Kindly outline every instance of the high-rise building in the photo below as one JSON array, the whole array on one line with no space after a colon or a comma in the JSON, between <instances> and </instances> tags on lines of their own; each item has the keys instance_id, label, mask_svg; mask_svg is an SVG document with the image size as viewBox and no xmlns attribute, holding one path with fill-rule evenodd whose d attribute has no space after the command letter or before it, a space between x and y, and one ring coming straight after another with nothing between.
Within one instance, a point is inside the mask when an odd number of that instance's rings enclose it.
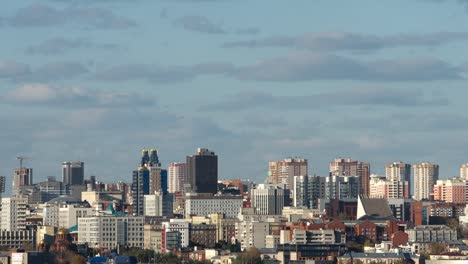
<instances>
[{"instance_id":1,"label":"high-rise building","mask_svg":"<svg viewBox=\"0 0 468 264\"><path fill-rule=\"evenodd\" d=\"M159 161L158 153L157 149L142 149L142 156L137 170L133 171L132 182L132 189L133 211L135 215L144 215L144 196L146 195L158 193L165 194L167 193L167 170L161 168L161 164Z\"/></svg>"},{"instance_id":2,"label":"high-rise building","mask_svg":"<svg viewBox=\"0 0 468 264\"><path fill-rule=\"evenodd\" d=\"M189 156L186 157L186 166L187 172L186 174L191 186L192 191L198 193L217 193L218 171L218 159L217 155L213 152L207 149L202 148L198 148L195 155Z\"/></svg>"},{"instance_id":3,"label":"high-rise building","mask_svg":"<svg viewBox=\"0 0 468 264\"><path fill-rule=\"evenodd\" d=\"M458 203L462 204L466 203L466 192L467 184L466 180L458 178L454 178L452 179L438 180L434 186L434 200L439 201L443 201L447 203Z\"/></svg>"},{"instance_id":4,"label":"high-rise building","mask_svg":"<svg viewBox=\"0 0 468 264\"><path fill-rule=\"evenodd\" d=\"M415 182L414 191L414 198L417 200L429 199L431 194L433 193L433 187L436 182L439 178L439 165L435 164L427 163L423 163L419 164L413 164L414 176L414 184Z\"/></svg>"},{"instance_id":5,"label":"high-rise building","mask_svg":"<svg viewBox=\"0 0 468 264\"><path fill-rule=\"evenodd\" d=\"M269 184L286 184L286 188L290 189L294 188L293 187L294 176L303 176L308 175L308 162L306 159L295 157L297 158L287 158L283 160L277 161L269 161L269 167L268 178L267 180Z\"/></svg>"},{"instance_id":6,"label":"high-rise building","mask_svg":"<svg viewBox=\"0 0 468 264\"><path fill-rule=\"evenodd\" d=\"M256 189L252 189L250 197L251 197L252 205L255 209L256 214L261 215L281 215L283 208L285 199L290 199L285 196L285 190L277 185L267 184L259 184Z\"/></svg>"},{"instance_id":7,"label":"high-rise building","mask_svg":"<svg viewBox=\"0 0 468 264\"><path fill-rule=\"evenodd\" d=\"M325 178L325 192L324 199L345 199L358 198L361 188L361 177L357 176L342 176L330 175Z\"/></svg>"},{"instance_id":8,"label":"high-rise building","mask_svg":"<svg viewBox=\"0 0 468 264\"><path fill-rule=\"evenodd\" d=\"M63 162L62 165L62 175L63 183L66 185L84 185L84 162L78 161L76 162Z\"/></svg>"},{"instance_id":9,"label":"high-rise building","mask_svg":"<svg viewBox=\"0 0 468 264\"><path fill-rule=\"evenodd\" d=\"M463 163L460 167L460 177L463 179L468 180L468 163L464 164Z\"/></svg>"},{"instance_id":10,"label":"high-rise building","mask_svg":"<svg viewBox=\"0 0 468 264\"><path fill-rule=\"evenodd\" d=\"M168 169L168 190L170 193L183 192L183 188L186 183L187 185L186 163L178 163L177 162L169 164Z\"/></svg>"},{"instance_id":11,"label":"high-rise building","mask_svg":"<svg viewBox=\"0 0 468 264\"><path fill-rule=\"evenodd\" d=\"M408 193L404 193L402 197L396 197L399 198L408 198L410 197L411 189L411 165L400 161L401 162L395 162L386 164L385 168L386 174L386 179L389 181L395 181L402 182L408 186L406 187L405 185L404 189L408 189Z\"/></svg>"},{"instance_id":12,"label":"high-rise building","mask_svg":"<svg viewBox=\"0 0 468 264\"><path fill-rule=\"evenodd\" d=\"M173 206L174 198L173 194L165 193L153 193L155 194L144 195L144 216L161 216L172 217L173 213Z\"/></svg>"},{"instance_id":13,"label":"high-rise building","mask_svg":"<svg viewBox=\"0 0 468 264\"><path fill-rule=\"evenodd\" d=\"M369 185L370 191L369 198L374 198L397 199L404 199L409 198L409 185L407 181L389 180L385 177L376 175L371 175L371 179Z\"/></svg>"},{"instance_id":14,"label":"high-rise building","mask_svg":"<svg viewBox=\"0 0 468 264\"><path fill-rule=\"evenodd\" d=\"M368 162L354 161L350 158L336 158L335 160L329 163L329 171L331 175L342 176L356 176L360 177L361 185L361 192L364 196L368 196L369 194L370 169L370 165Z\"/></svg>"},{"instance_id":15,"label":"high-rise building","mask_svg":"<svg viewBox=\"0 0 468 264\"><path fill-rule=\"evenodd\" d=\"M12 187L13 194L15 195L19 194L20 190L25 186L29 186L33 184L33 169L31 168L27 168L23 167L21 168L17 168L14 170Z\"/></svg>"},{"instance_id":16,"label":"high-rise building","mask_svg":"<svg viewBox=\"0 0 468 264\"><path fill-rule=\"evenodd\" d=\"M305 175L302 176L294 176L293 198L293 203L294 207L309 207L309 180L308 182L309 176Z\"/></svg>"},{"instance_id":17,"label":"high-rise building","mask_svg":"<svg viewBox=\"0 0 468 264\"><path fill-rule=\"evenodd\" d=\"M317 209L318 207L318 199L322 199L326 196L325 195L326 178L324 177L314 175L312 176L310 175L308 179L309 195L309 208L312 208Z\"/></svg>"},{"instance_id":18,"label":"high-rise building","mask_svg":"<svg viewBox=\"0 0 468 264\"><path fill-rule=\"evenodd\" d=\"M1 222L0 230L10 231L25 230L26 228L26 218L27 208L28 202L26 197L8 197L6 198L2 198L1 203L2 211L1 209L0 215L1 219L0 224Z\"/></svg>"}]
</instances>

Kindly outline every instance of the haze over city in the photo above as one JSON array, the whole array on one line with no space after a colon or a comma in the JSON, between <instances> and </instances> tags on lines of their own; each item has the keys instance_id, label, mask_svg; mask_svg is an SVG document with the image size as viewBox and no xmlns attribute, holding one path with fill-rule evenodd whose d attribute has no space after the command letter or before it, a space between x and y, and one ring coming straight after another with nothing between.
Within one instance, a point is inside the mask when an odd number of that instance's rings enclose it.
<instances>
[{"instance_id":1,"label":"haze over city","mask_svg":"<svg viewBox=\"0 0 468 264\"><path fill-rule=\"evenodd\" d=\"M468 39L468 2L427 0L359 1L280 1L139 0L133 1L23 1L3 1L0 11L1 46L0 53L0 108L1 130L0 175L11 176L18 154L32 158L25 163L34 169L35 182L52 175L60 177L62 161L79 160L86 162L86 176L95 175L107 182L128 179L138 163L141 147L158 148L163 167L172 162L182 161L198 147L205 147L215 151L219 158L219 178L241 178L263 182L267 175L269 161L296 155L309 159L309 174L328 175L328 163L336 157L349 157L370 162L372 173L384 173L384 163L400 160L411 164L426 161L440 164L440 178L457 177L460 164L466 163L468 117L465 110Z\"/></svg>"}]
</instances>

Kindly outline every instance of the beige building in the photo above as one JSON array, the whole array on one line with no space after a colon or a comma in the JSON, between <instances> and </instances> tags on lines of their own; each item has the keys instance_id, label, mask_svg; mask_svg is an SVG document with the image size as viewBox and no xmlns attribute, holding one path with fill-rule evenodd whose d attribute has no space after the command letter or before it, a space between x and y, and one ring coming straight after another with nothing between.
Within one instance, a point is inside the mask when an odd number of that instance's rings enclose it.
<instances>
[{"instance_id":1,"label":"beige building","mask_svg":"<svg viewBox=\"0 0 468 264\"><path fill-rule=\"evenodd\" d=\"M153 250L158 253L162 252L163 242L163 229L161 225L145 224L144 227L144 249L149 249Z\"/></svg>"},{"instance_id":2,"label":"beige building","mask_svg":"<svg viewBox=\"0 0 468 264\"><path fill-rule=\"evenodd\" d=\"M460 178L467 180L468 180L468 163L464 164L463 163L460 167Z\"/></svg>"},{"instance_id":3,"label":"beige building","mask_svg":"<svg viewBox=\"0 0 468 264\"><path fill-rule=\"evenodd\" d=\"M411 189L411 165L400 161L401 162L395 162L386 164L385 169L385 175L388 181L396 181L403 182L408 186L406 187L405 185L404 189L408 189L408 194L403 197L399 197L402 198L408 198L410 197Z\"/></svg>"},{"instance_id":4,"label":"beige building","mask_svg":"<svg viewBox=\"0 0 468 264\"><path fill-rule=\"evenodd\" d=\"M177 162L169 164L168 169L168 191L171 193L183 192L184 183L185 184L189 183L188 182L186 175L186 163L178 163Z\"/></svg>"},{"instance_id":5,"label":"beige building","mask_svg":"<svg viewBox=\"0 0 468 264\"><path fill-rule=\"evenodd\" d=\"M418 200L429 199L431 194L433 193L433 188L436 182L439 178L439 165L430 163L423 163L419 164L413 164L414 176L414 184L415 182L414 191L414 199Z\"/></svg>"},{"instance_id":6,"label":"beige building","mask_svg":"<svg viewBox=\"0 0 468 264\"><path fill-rule=\"evenodd\" d=\"M268 183L273 184L285 184L289 189L293 189L293 177L296 176L308 175L308 163L307 159L300 158L296 157L297 158L287 158L283 160L277 161L273 161L269 162Z\"/></svg>"},{"instance_id":7,"label":"beige building","mask_svg":"<svg viewBox=\"0 0 468 264\"><path fill-rule=\"evenodd\" d=\"M335 160L329 163L329 171L331 175L338 176L359 176L361 180L361 193L365 195L369 195L370 168L370 163L358 161L354 161L350 158L336 158Z\"/></svg>"}]
</instances>

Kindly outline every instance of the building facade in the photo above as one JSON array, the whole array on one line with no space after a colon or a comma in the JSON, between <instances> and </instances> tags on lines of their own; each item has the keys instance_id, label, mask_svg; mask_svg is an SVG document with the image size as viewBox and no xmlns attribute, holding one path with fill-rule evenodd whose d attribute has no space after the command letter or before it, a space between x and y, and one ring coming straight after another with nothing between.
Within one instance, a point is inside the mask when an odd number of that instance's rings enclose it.
<instances>
[{"instance_id":1,"label":"building facade","mask_svg":"<svg viewBox=\"0 0 468 264\"><path fill-rule=\"evenodd\" d=\"M269 184L286 184L286 188L293 189L293 176L304 176L308 175L308 161L305 159L296 157L294 158L287 158L283 160L277 161L273 161L269 162L269 167L268 178L267 180Z\"/></svg>"},{"instance_id":2,"label":"building facade","mask_svg":"<svg viewBox=\"0 0 468 264\"><path fill-rule=\"evenodd\" d=\"M252 207L254 207L256 214L263 215L281 215L285 200L285 190L277 185L267 184L259 184L256 189L252 189L250 197L252 202Z\"/></svg>"},{"instance_id":3,"label":"building facade","mask_svg":"<svg viewBox=\"0 0 468 264\"><path fill-rule=\"evenodd\" d=\"M417 200L429 199L431 194L433 193L433 187L439 178L439 165L435 164L427 163L417 164L413 165L415 186L414 187L414 198Z\"/></svg>"},{"instance_id":4,"label":"building facade","mask_svg":"<svg viewBox=\"0 0 468 264\"><path fill-rule=\"evenodd\" d=\"M392 181L397 181L405 183L405 184L404 189L408 188L408 193L403 196L405 197L397 197L394 199L401 198L406 198L404 199L410 198L411 190L411 164L409 164L399 161L401 162L395 162L386 164L385 169L385 175L387 180Z\"/></svg>"},{"instance_id":5,"label":"building facade","mask_svg":"<svg viewBox=\"0 0 468 264\"><path fill-rule=\"evenodd\" d=\"M144 226L145 220L143 216L125 216L103 215L102 216L84 217L78 219L78 243L87 243L91 245L96 245L102 248L115 249L119 246L125 246L143 248L144 246Z\"/></svg>"},{"instance_id":6,"label":"building facade","mask_svg":"<svg viewBox=\"0 0 468 264\"><path fill-rule=\"evenodd\" d=\"M12 231L25 230L26 228L26 218L28 202L26 197L6 197L1 199L2 202L0 216L1 214L0 230L8 231Z\"/></svg>"},{"instance_id":7,"label":"building facade","mask_svg":"<svg viewBox=\"0 0 468 264\"><path fill-rule=\"evenodd\" d=\"M370 169L370 165L368 162L354 161L350 158L338 158L333 161L329 163L329 171L331 175L342 176L358 176L361 180L361 193L366 196L370 195L369 194Z\"/></svg>"},{"instance_id":8,"label":"building facade","mask_svg":"<svg viewBox=\"0 0 468 264\"><path fill-rule=\"evenodd\" d=\"M12 186L12 191L14 195L19 194L20 191L23 187L32 185L33 183L33 169L31 168L27 168L21 167L23 168L17 168L14 170Z\"/></svg>"},{"instance_id":9,"label":"building facade","mask_svg":"<svg viewBox=\"0 0 468 264\"><path fill-rule=\"evenodd\" d=\"M227 218L235 218L238 214L243 202L243 197L235 195L220 195L204 194L188 193L185 197L185 215L187 216L191 215L206 216L217 213L223 214Z\"/></svg>"},{"instance_id":10,"label":"building facade","mask_svg":"<svg viewBox=\"0 0 468 264\"><path fill-rule=\"evenodd\" d=\"M186 163L176 163L178 162L169 164L168 169L168 191L171 193L183 192L184 188L184 185L188 183L187 178L186 167Z\"/></svg>"},{"instance_id":11,"label":"building facade","mask_svg":"<svg viewBox=\"0 0 468 264\"><path fill-rule=\"evenodd\" d=\"M195 155L189 156L186 157L186 174L189 182L190 182L192 191L196 193L210 193L215 194L218 190L217 186L218 178L218 157L214 152L207 149L201 148L197 148Z\"/></svg>"},{"instance_id":12,"label":"building facade","mask_svg":"<svg viewBox=\"0 0 468 264\"><path fill-rule=\"evenodd\" d=\"M62 180L65 185L83 185L84 183L84 162L78 161L76 162L63 162L62 165Z\"/></svg>"},{"instance_id":13,"label":"building facade","mask_svg":"<svg viewBox=\"0 0 468 264\"><path fill-rule=\"evenodd\" d=\"M447 203L466 203L466 194L467 184L466 180L463 180L459 178L454 178L452 179L438 180L434 186L434 200L439 201L443 201Z\"/></svg>"}]
</instances>

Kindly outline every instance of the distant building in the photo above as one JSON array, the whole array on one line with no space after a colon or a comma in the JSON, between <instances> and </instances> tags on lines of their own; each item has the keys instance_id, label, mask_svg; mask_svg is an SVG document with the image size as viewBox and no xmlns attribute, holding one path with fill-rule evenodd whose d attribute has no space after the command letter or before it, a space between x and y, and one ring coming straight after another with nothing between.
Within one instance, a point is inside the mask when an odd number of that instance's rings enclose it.
<instances>
[{"instance_id":1,"label":"distant building","mask_svg":"<svg viewBox=\"0 0 468 264\"><path fill-rule=\"evenodd\" d=\"M308 177L307 175L303 175L301 176L294 176L293 199L293 203L294 207L308 207L310 206L309 201L309 188Z\"/></svg>"},{"instance_id":2,"label":"distant building","mask_svg":"<svg viewBox=\"0 0 468 264\"><path fill-rule=\"evenodd\" d=\"M369 194L370 167L370 165L368 162L354 161L349 158L338 158L333 161L329 163L329 171L331 175L342 176L358 176L361 180L361 194L368 196Z\"/></svg>"},{"instance_id":3,"label":"distant building","mask_svg":"<svg viewBox=\"0 0 468 264\"><path fill-rule=\"evenodd\" d=\"M144 195L144 216L160 216L173 217L173 206L174 198L173 194L167 193L156 193L154 194Z\"/></svg>"},{"instance_id":4,"label":"distant building","mask_svg":"<svg viewBox=\"0 0 468 264\"><path fill-rule=\"evenodd\" d=\"M218 191L217 187L218 177L218 156L214 152L207 149L201 148L197 148L195 155L189 156L186 157L186 167L187 171L186 175L191 185L192 191L198 193L210 193L214 194Z\"/></svg>"},{"instance_id":5,"label":"distant building","mask_svg":"<svg viewBox=\"0 0 468 264\"><path fill-rule=\"evenodd\" d=\"M429 199L431 194L433 193L433 187L436 182L439 178L439 165L435 164L427 163L417 164L413 165L415 186L414 187L414 198L417 200Z\"/></svg>"},{"instance_id":6,"label":"distant building","mask_svg":"<svg viewBox=\"0 0 468 264\"><path fill-rule=\"evenodd\" d=\"M126 216L104 215L98 216L84 217L78 218L78 243L82 244L87 243L90 245L97 246L101 248L114 249L120 246L126 246L140 248L144 248L144 241L143 237L144 235L143 226L146 219L142 216Z\"/></svg>"},{"instance_id":7,"label":"distant building","mask_svg":"<svg viewBox=\"0 0 468 264\"><path fill-rule=\"evenodd\" d=\"M31 168L27 168L21 167L23 168L17 168L14 170L12 186L12 193L15 195L19 195L20 192L23 187L32 185L33 183L33 169Z\"/></svg>"},{"instance_id":8,"label":"distant building","mask_svg":"<svg viewBox=\"0 0 468 264\"><path fill-rule=\"evenodd\" d=\"M184 184L188 184L187 174L186 169L186 163L171 163L168 167L168 191L171 193L183 192L183 190Z\"/></svg>"},{"instance_id":9,"label":"distant building","mask_svg":"<svg viewBox=\"0 0 468 264\"><path fill-rule=\"evenodd\" d=\"M278 161L269 161L269 169L267 182L270 184L286 184L286 188L291 189L293 188L293 176L304 176L308 175L308 163L307 159L296 157L294 158L288 158Z\"/></svg>"},{"instance_id":10,"label":"distant building","mask_svg":"<svg viewBox=\"0 0 468 264\"><path fill-rule=\"evenodd\" d=\"M458 239L457 235L457 231L443 225L423 225L415 227L414 229L405 230L407 234L408 232L409 242L444 242L455 241Z\"/></svg>"},{"instance_id":11,"label":"distant building","mask_svg":"<svg viewBox=\"0 0 468 264\"><path fill-rule=\"evenodd\" d=\"M17 231L26 229L26 217L28 202L26 197L7 197L1 199L1 209L0 214L1 218L0 225L0 230L11 231Z\"/></svg>"},{"instance_id":12,"label":"distant building","mask_svg":"<svg viewBox=\"0 0 468 264\"><path fill-rule=\"evenodd\" d=\"M223 214L227 218L235 218L238 214L243 202L243 197L236 195L222 195L204 194L188 193L185 197L185 215L188 216L190 215L207 216L211 214L218 213Z\"/></svg>"},{"instance_id":13,"label":"distant building","mask_svg":"<svg viewBox=\"0 0 468 264\"><path fill-rule=\"evenodd\" d=\"M405 186L403 188L404 190L408 189L408 193L406 193L401 197L391 197L394 198L410 198L411 190L411 164L409 164L399 161L401 162L395 162L386 164L385 169L385 175L387 180L390 181L395 181L404 183Z\"/></svg>"},{"instance_id":14,"label":"distant building","mask_svg":"<svg viewBox=\"0 0 468 264\"><path fill-rule=\"evenodd\" d=\"M366 198L361 196L358 198L357 219L360 220L396 220L392 212L386 199L378 199Z\"/></svg>"},{"instance_id":15,"label":"distant building","mask_svg":"<svg viewBox=\"0 0 468 264\"><path fill-rule=\"evenodd\" d=\"M459 178L454 178L452 179L438 180L434 186L434 200L439 201L443 201L447 203L466 203L466 198L467 198L466 194L467 184L466 180L463 180Z\"/></svg>"},{"instance_id":16,"label":"distant building","mask_svg":"<svg viewBox=\"0 0 468 264\"><path fill-rule=\"evenodd\" d=\"M83 185L84 183L84 162L78 161L76 162L63 162L62 165L62 180L65 185Z\"/></svg>"},{"instance_id":17,"label":"distant building","mask_svg":"<svg viewBox=\"0 0 468 264\"><path fill-rule=\"evenodd\" d=\"M361 176L346 176L330 175L325 178L325 192L324 199L348 199L357 198L361 189Z\"/></svg>"},{"instance_id":18,"label":"distant building","mask_svg":"<svg viewBox=\"0 0 468 264\"><path fill-rule=\"evenodd\" d=\"M250 195L252 203L252 207L254 207L257 214L262 215L280 215L284 206L285 200L290 198L285 196L285 190L278 185L266 184L259 184L256 189L252 189Z\"/></svg>"},{"instance_id":19,"label":"distant building","mask_svg":"<svg viewBox=\"0 0 468 264\"><path fill-rule=\"evenodd\" d=\"M407 181L399 180L390 180L384 177L376 175L371 175L371 179L369 183L369 198L377 198L394 199L409 198L409 185Z\"/></svg>"},{"instance_id":20,"label":"distant building","mask_svg":"<svg viewBox=\"0 0 468 264\"><path fill-rule=\"evenodd\" d=\"M463 163L460 167L460 178L467 180L468 180L468 163L464 164Z\"/></svg>"},{"instance_id":21,"label":"distant building","mask_svg":"<svg viewBox=\"0 0 468 264\"><path fill-rule=\"evenodd\" d=\"M180 239L179 237L180 245L181 247L185 247L189 246L190 236L190 223L185 219L170 219L169 222L163 222L162 225L165 235L165 236L169 236L169 232L174 232L174 231L180 234Z\"/></svg>"}]
</instances>

